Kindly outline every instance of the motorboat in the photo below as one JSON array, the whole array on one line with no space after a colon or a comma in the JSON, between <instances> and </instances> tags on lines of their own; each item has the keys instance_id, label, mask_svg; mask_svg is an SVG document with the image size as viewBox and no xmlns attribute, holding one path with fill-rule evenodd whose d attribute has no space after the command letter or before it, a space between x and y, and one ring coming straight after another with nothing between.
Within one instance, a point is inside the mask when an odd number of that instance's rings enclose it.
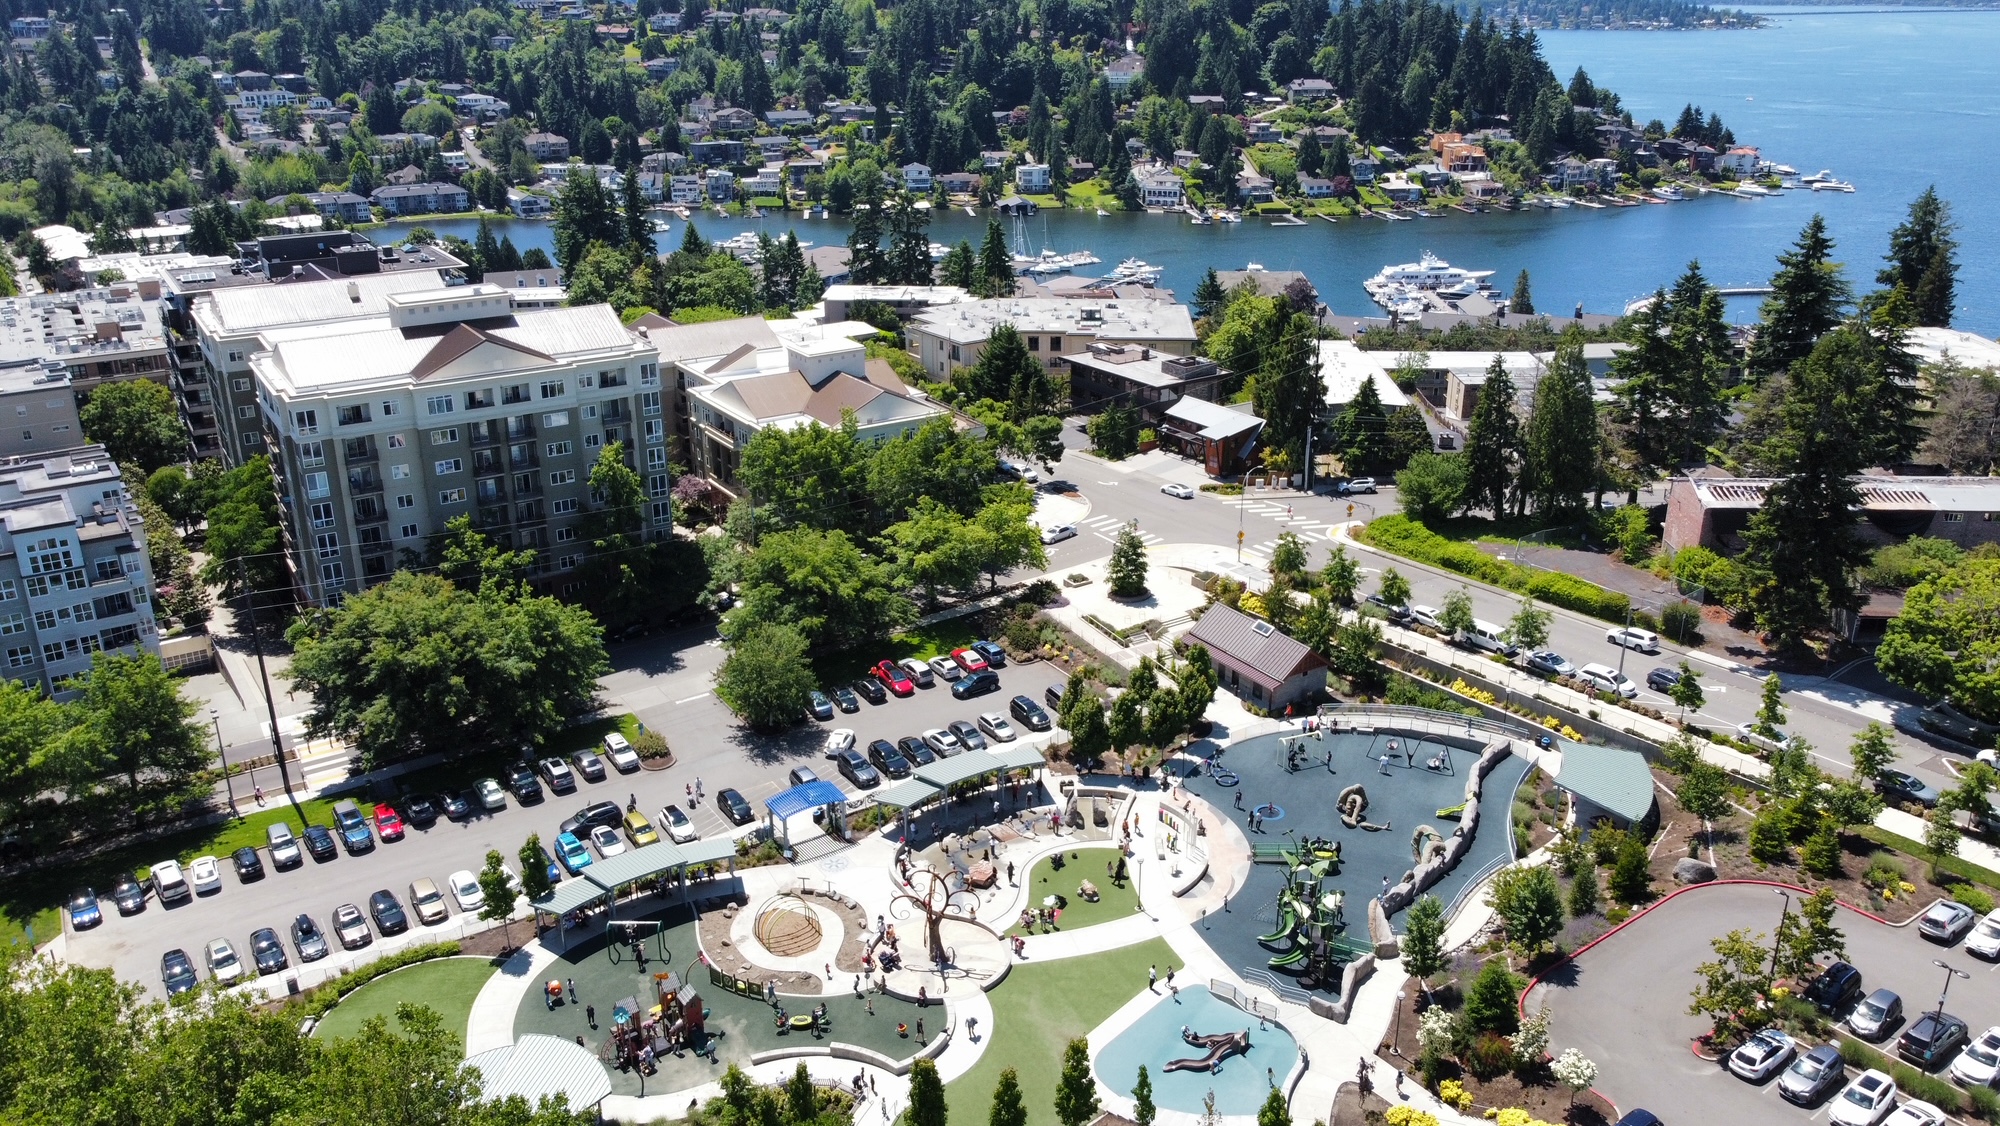
<instances>
[{"instance_id":1,"label":"motorboat","mask_svg":"<svg viewBox=\"0 0 2000 1126\"><path fill-rule=\"evenodd\" d=\"M1666 184L1657 186L1651 190L1654 197L1669 201L1684 201L1688 198L1683 190L1677 185Z\"/></svg>"},{"instance_id":2,"label":"motorboat","mask_svg":"<svg viewBox=\"0 0 2000 1126\"><path fill-rule=\"evenodd\" d=\"M1834 191L1852 193L1857 189L1851 183L1833 179L1829 179L1816 182L1812 185L1814 191Z\"/></svg>"},{"instance_id":3,"label":"motorboat","mask_svg":"<svg viewBox=\"0 0 2000 1126\"><path fill-rule=\"evenodd\" d=\"M1477 271L1454 267L1431 252L1424 251L1418 262L1386 266L1378 274L1362 283L1371 296L1399 285L1418 290L1438 290L1470 283L1478 288L1485 288L1487 279L1494 275L1492 270Z\"/></svg>"},{"instance_id":4,"label":"motorboat","mask_svg":"<svg viewBox=\"0 0 2000 1126\"><path fill-rule=\"evenodd\" d=\"M1107 280L1115 284L1134 284L1151 285L1156 283L1163 274L1163 267L1155 266L1135 257L1122 260L1107 276Z\"/></svg>"},{"instance_id":5,"label":"motorboat","mask_svg":"<svg viewBox=\"0 0 2000 1126\"><path fill-rule=\"evenodd\" d=\"M1760 184L1744 182L1739 184L1736 194L1749 197L1768 196L1775 194L1769 189Z\"/></svg>"},{"instance_id":6,"label":"motorboat","mask_svg":"<svg viewBox=\"0 0 2000 1126\"><path fill-rule=\"evenodd\" d=\"M1813 185L1834 179L1833 175L1830 170L1824 169L1810 175L1800 177L1800 183L1806 185Z\"/></svg>"},{"instance_id":7,"label":"motorboat","mask_svg":"<svg viewBox=\"0 0 2000 1126\"><path fill-rule=\"evenodd\" d=\"M951 248L941 243L933 241L928 244L928 251L930 259L934 262L939 262L950 253Z\"/></svg>"}]
</instances>

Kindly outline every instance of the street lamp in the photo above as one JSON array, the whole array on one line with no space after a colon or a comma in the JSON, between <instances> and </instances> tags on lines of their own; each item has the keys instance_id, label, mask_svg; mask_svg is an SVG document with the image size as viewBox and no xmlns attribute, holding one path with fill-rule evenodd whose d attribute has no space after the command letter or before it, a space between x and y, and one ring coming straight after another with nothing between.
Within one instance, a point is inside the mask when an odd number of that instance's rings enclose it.
<instances>
[{"instance_id":1,"label":"street lamp","mask_svg":"<svg viewBox=\"0 0 2000 1126\"><path fill-rule=\"evenodd\" d=\"M1774 981L1777 973L1777 967L1782 941L1783 929L1788 919L1790 902L1790 892L1784 888L1775 888L1776 893L1784 899L1779 925L1774 940L1771 969L1769 975Z\"/></svg>"},{"instance_id":2,"label":"street lamp","mask_svg":"<svg viewBox=\"0 0 2000 1126\"><path fill-rule=\"evenodd\" d=\"M1398 1056L1403 1056L1400 1047L1400 1023L1405 1003L1408 997L1407 991L1399 990L1396 995L1397 1003L1395 1030L1392 1032L1391 1051Z\"/></svg>"},{"instance_id":3,"label":"street lamp","mask_svg":"<svg viewBox=\"0 0 2000 1126\"><path fill-rule=\"evenodd\" d=\"M1970 980L1969 974L1937 959L1933 959L1933 965L1946 971L1943 988L1936 1011L1937 1015L1942 1015L1950 984L1954 977Z\"/></svg>"},{"instance_id":4,"label":"street lamp","mask_svg":"<svg viewBox=\"0 0 2000 1126\"><path fill-rule=\"evenodd\" d=\"M226 750L219 726L219 711L211 706L209 712L216 737L219 756L224 777L229 806L233 815L240 817L233 795L233 783L226 757Z\"/></svg>"}]
</instances>

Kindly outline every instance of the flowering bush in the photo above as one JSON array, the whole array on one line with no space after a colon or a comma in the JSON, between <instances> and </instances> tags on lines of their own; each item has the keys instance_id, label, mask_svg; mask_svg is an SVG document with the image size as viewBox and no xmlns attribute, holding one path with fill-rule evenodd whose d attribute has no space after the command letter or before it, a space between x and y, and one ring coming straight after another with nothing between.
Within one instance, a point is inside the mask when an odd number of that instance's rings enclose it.
<instances>
[{"instance_id":1,"label":"flowering bush","mask_svg":"<svg viewBox=\"0 0 2000 1126\"><path fill-rule=\"evenodd\" d=\"M1540 1063L1547 1049L1551 1014L1545 1005L1523 1017L1518 1031L1509 1038L1518 1066L1530 1067Z\"/></svg>"},{"instance_id":2,"label":"flowering bush","mask_svg":"<svg viewBox=\"0 0 2000 1126\"><path fill-rule=\"evenodd\" d=\"M1397 1105L1389 1109L1384 1116L1388 1126L1440 1126L1436 1116L1408 1105Z\"/></svg>"},{"instance_id":3,"label":"flowering bush","mask_svg":"<svg viewBox=\"0 0 2000 1126\"><path fill-rule=\"evenodd\" d=\"M1442 1056L1449 1052L1457 1034L1458 1019L1444 1007L1435 1005L1419 1014L1417 1037L1420 1051L1427 1055Z\"/></svg>"},{"instance_id":4,"label":"flowering bush","mask_svg":"<svg viewBox=\"0 0 2000 1126\"><path fill-rule=\"evenodd\" d=\"M1472 1095L1459 1080L1447 1079L1440 1084L1439 1095L1441 1101L1462 1113L1468 1110L1474 1101Z\"/></svg>"},{"instance_id":5,"label":"flowering bush","mask_svg":"<svg viewBox=\"0 0 2000 1126\"><path fill-rule=\"evenodd\" d=\"M1559 1082L1570 1089L1573 1097L1591 1085L1598 1075L1598 1066L1574 1047L1565 1049L1551 1066L1551 1072Z\"/></svg>"}]
</instances>

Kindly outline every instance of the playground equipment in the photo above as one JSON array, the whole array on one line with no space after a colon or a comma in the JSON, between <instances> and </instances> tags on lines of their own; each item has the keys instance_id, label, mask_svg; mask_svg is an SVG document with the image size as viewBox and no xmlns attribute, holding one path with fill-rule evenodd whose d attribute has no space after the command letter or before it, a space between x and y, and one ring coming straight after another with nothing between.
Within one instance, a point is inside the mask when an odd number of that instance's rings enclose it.
<instances>
[{"instance_id":1,"label":"playground equipment","mask_svg":"<svg viewBox=\"0 0 2000 1126\"><path fill-rule=\"evenodd\" d=\"M1349 828L1360 828L1370 831L1381 831L1390 828L1390 824L1375 824L1364 820L1368 802L1364 786L1357 783L1348 786L1341 791L1336 804L1343 824Z\"/></svg>"},{"instance_id":2,"label":"playground equipment","mask_svg":"<svg viewBox=\"0 0 2000 1126\"><path fill-rule=\"evenodd\" d=\"M1183 1028L1182 1037L1189 1045L1206 1049L1202 1057L1170 1060L1162 1066L1164 1071L1216 1071L1221 1061L1231 1055L1247 1055L1250 1045L1247 1028L1241 1031L1217 1034L1199 1034Z\"/></svg>"},{"instance_id":3,"label":"playground equipment","mask_svg":"<svg viewBox=\"0 0 2000 1126\"><path fill-rule=\"evenodd\" d=\"M1413 859L1419 866L1443 854L1446 850L1442 834L1432 826L1425 824L1418 827L1412 835L1411 848Z\"/></svg>"},{"instance_id":4,"label":"playground equipment","mask_svg":"<svg viewBox=\"0 0 2000 1126\"><path fill-rule=\"evenodd\" d=\"M1280 736L1280 745L1285 754L1287 772L1295 773L1312 765L1311 753L1305 745L1307 738L1317 742L1322 736L1315 730L1306 734Z\"/></svg>"},{"instance_id":5,"label":"playground equipment","mask_svg":"<svg viewBox=\"0 0 2000 1126\"><path fill-rule=\"evenodd\" d=\"M1462 802L1456 805L1437 810L1435 816L1444 819L1458 819L1463 815L1468 803Z\"/></svg>"},{"instance_id":6,"label":"playground equipment","mask_svg":"<svg viewBox=\"0 0 2000 1126\"><path fill-rule=\"evenodd\" d=\"M758 913L753 930L758 941L772 954L781 957L795 957L810 953L819 946L823 936L820 920L799 896L787 893L772 897Z\"/></svg>"},{"instance_id":7,"label":"playground equipment","mask_svg":"<svg viewBox=\"0 0 2000 1126\"><path fill-rule=\"evenodd\" d=\"M1310 841L1306 850L1297 853L1287 849L1282 858L1288 867L1287 879L1277 898L1277 927L1272 933L1259 936L1259 942L1269 945L1289 944L1289 948L1273 957L1267 965L1273 969L1288 969L1302 966L1301 979L1307 986L1327 978L1337 953L1329 945L1330 939L1344 927L1344 894L1326 886L1329 874L1337 862L1337 847L1333 858L1311 859L1321 841Z\"/></svg>"}]
</instances>

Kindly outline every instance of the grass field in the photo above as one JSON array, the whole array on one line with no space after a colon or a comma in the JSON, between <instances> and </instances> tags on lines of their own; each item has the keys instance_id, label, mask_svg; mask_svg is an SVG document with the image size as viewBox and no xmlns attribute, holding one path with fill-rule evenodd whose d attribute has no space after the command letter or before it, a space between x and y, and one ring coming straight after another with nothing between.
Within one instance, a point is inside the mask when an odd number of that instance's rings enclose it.
<instances>
[{"instance_id":1,"label":"grass field","mask_svg":"<svg viewBox=\"0 0 2000 1126\"><path fill-rule=\"evenodd\" d=\"M1162 938L1108 952L1039 964L1021 964L991 995L995 1012L994 1027L979 1030L979 1035L990 1038L975 1068L946 1086L949 1119L963 1123L985 1122L990 1114L992 1094L1003 1068L1014 1067L1023 1087L1028 1126L1056 1126L1053 1097L1066 1041L1086 1034L1146 986L1146 966L1178 964L1175 953Z\"/></svg>"},{"instance_id":2,"label":"grass field","mask_svg":"<svg viewBox=\"0 0 2000 1126\"><path fill-rule=\"evenodd\" d=\"M1067 862L1061 870L1054 869L1049 858L1040 859L1028 874L1024 886L1029 892L1026 902L1039 907L1047 895L1059 894L1067 898L1069 904L1061 910L1060 928L1065 932L1126 917L1136 912L1138 905L1136 888L1129 876L1123 888L1113 885L1103 867L1106 862L1116 862L1117 850L1109 848L1077 849L1078 859ZM1099 889L1100 899L1094 903L1084 900L1077 892L1079 882L1088 879ZM1031 933L1017 927L1009 930L1008 935Z\"/></svg>"},{"instance_id":3,"label":"grass field","mask_svg":"<svg viewBox=\"0 0 2000 1126\"><path fill-rule=\"evenodd\" d=\"M396 1007L405 1002L433 1009L442 1019L444 1027L463 1041L475 997L496 969L488 958L454 957L425 962L390 973L354 991L327 1013L316 1027L313 1035L324 1038L337 1038L357 1034L366 1021L379 1015L388 1019L393 1026Z\"/></svg>"},{"instance_id":4,"label":"grass field","mask_svg":"<svg viewBox=\"0 0 2000 1126\"><path fill-rule=\"evenodd\" d=\"M900 660L911 657L926 660L966 646L980 638L974 627L975 616L965 616L915 628L861 652L853 651L825 654L812 661L823 686L829 686L851 682L868 675L868 670L882 659Z\"/></svg>"}]
</instances>

